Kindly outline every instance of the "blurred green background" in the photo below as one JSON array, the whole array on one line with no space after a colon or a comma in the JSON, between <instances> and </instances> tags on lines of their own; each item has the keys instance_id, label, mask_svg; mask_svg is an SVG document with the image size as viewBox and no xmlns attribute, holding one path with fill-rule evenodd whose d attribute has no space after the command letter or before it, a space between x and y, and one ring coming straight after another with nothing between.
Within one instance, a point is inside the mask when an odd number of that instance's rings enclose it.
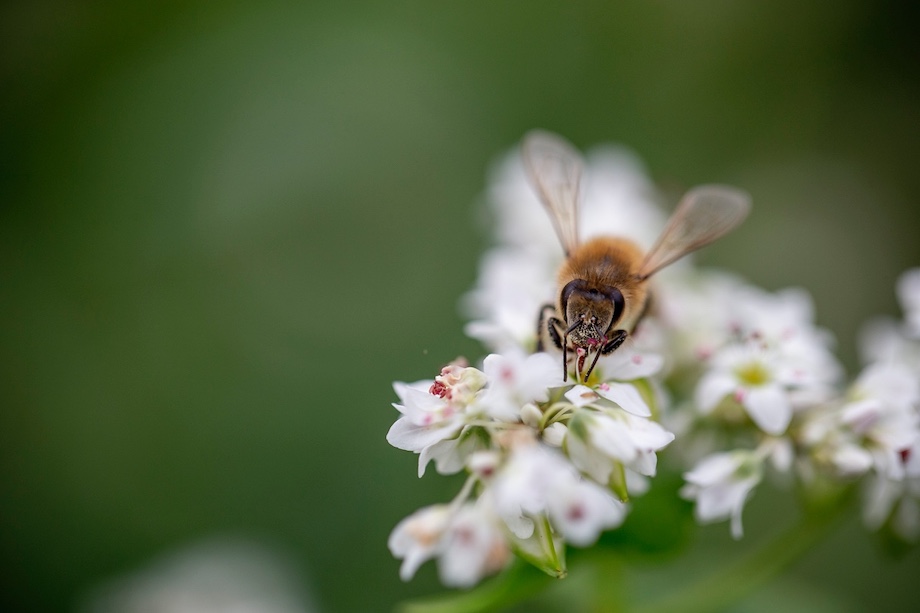
<instances>
[{"instance_id":1,"label":"blurred green background","mask_svg":"<svg viewBox=\"0 0 920 613\"><path fill-rule=\"evenodd\" d=\"M451 497L458 482L440 477L415 478L416 456L389 448L383 437L396 415L390 381L426 378L459 353L478 358L483 350L462 335L457 299L473 282L486 234L475 221L489 166L533 126L557 130L584 148L609 140L633 147L668 194L709 180L737 184L752 192L756 210L743 229L706 252L701 261L732 270L769 289L802 284L815 295L818 321L832 330L851 373L857 368L855 339L860 323L872 314L897 314L893 283L901 271L920 262L920 45L916 4L880 0L579 2L119 2L35 0L0 7L0 530L0 611L73 611L94 585L201 538L235 534L269 544L291 558L322 611L376 611L439 588L430 564L409 585L400 582L385 540L394 523L420 506ZM827 590L853 611L920 610L918 552L890 561L852 515L842 529L790 573L807 589ZM755 496L746 519L750 541L731 543L726 524L704 529L697 551L734 556L774 522L774 494L766 487Z\"/></svg>"}]
</instances>

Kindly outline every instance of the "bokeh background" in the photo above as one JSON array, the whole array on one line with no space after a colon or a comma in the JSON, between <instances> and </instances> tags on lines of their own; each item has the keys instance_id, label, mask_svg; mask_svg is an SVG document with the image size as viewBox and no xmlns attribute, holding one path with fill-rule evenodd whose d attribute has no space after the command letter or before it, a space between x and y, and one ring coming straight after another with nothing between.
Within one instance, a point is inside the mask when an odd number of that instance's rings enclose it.
<instances>
[{"instance_id":1,"label":"bokeh background","mask_svg":"<svg viewBox=\"0 0 920 613\"><path fill-rule=\"evenodd\" d=\"M277 554L318 611L383 611L405 598L438 591L432 567L405 585L384 543L394 524L419 506L451 497L457 482L434 476L415 479L416 457L388 447L383 436L395 418L390 381L426 378L460 353L476 359L483 350L463 335L457 299L471 286L487 235L477 220L489 167L534 126L558 131L583 148L611 141L633 148L668 195L702 181L740 184L754 194L755 212L742 230L704 253L701 262L736 271L764 288L804 285L815 295L818 322L834 331L850 373L858 368L855 340L862 320L877 314L897 314L893 283L902 270L920 264L920 24L915 3L880 0L482 2L146 2L32 0L3 3L0 16L0 611L82 611L101 585L203 541L244 539ZM920 608L918 552L891 560L853 514L834 535L792 569L786 578L829 611L915 611ZM732 544L725 524L703 530L693 548L698 559L736 555L785 512L787 496L764 487L747 508L748 541Z\"/></svg>"}]
</instances>

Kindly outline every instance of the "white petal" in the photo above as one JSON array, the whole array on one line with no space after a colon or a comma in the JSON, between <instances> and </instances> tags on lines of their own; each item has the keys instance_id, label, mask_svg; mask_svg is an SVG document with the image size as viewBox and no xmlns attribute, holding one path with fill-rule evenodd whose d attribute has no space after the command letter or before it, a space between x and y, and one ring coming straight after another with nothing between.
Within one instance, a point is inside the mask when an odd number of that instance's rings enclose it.
<instances>
[{"instance_id":1,"label":"white petal","mask_svg":"<svg viewBox=\"0 0 920 613\"><path fill-rule=\"evenodd\" d=\"M656 354L635 352L622 349L610 355L600 359L599 367L604 374L604 378L610 380L628 381L648 377L658 372L663 366L664 360L662 356Z\"/></svg>"},{"instance_id":2,"label":"white petal","mask_svg":"<svg viewBox=\"0 0 920 613\"><path fill-rule=\"evenodd\" d=\"M610 457L596 451L584 441L573 434L570 428L565 437L565 449L571 461L574 466L600 484L608 484L613 467L613 463Z\"/></svg>"},{"instance_id":3,"label":"white petal","mask_svg":"<svg viewBox=\"0 0 920 613\"><path fill-rule=\"evenodd\" d=\"M603 397L617 404L626 411L635 415L642 417L647 417L651 416L651 412L648 406L634 386L629 384L612 382L598 385L597 393Z\"/></svg>"},{"instance_id":4,"label":"white petal","mask_svg":"<svg viewBox=\"0 0 920 613\"><path fill-rule=\"evenodd\" d=\"M599 396L590 388L580 384L574 386L563 395L574 405L579 408L589 404L597 400Z\"/></svg>"},{"instance_id":5,"label":"white petal","mask_svg":"<svg viewBox=\"0 0 920 613\"><path fill-rule=\"evenodd\" d=\"M607 456L625 463L629 463L636 459L638 451L627 423L606 417L600 417L596 422L595 426L589 430L590 441L597 449Z\"/></svg>"},{"instance_id":6,"label":"white petal","mask_svg":"<svg viewBox=\"0 0 920 613\"><path fill-rule=\"evenodd\" d=\"M420 452L426 447L453 436L460 430L461 424L458 420L429 426L421 426L414 424L408 417L403 416L392 425L386 436L387 441L396 448L408 451Z\"/></svg>"},{"instance_id":7,"label":"white petal","mask_svg":"<svg viewBox=\"0 0 920 613\"><path fill-rule=\"evenodd\" d=\"M745 395L742 403L755 424L769 434L778 435L783 433L790 423L792 416L792 408L782 388L777 385L769 385L751 389Z\"/></svg>"},{"instance_id":8,"label":"white petal","mask_svg":"<svg viewBox=\"0 0 920 613\"><path fill-rule=\"evenodd\" d=\"M730 393L737 387L737 381L730 375L720 371L715 371L706 374L701 379L697 387L695 395L695 402L697 406L704 415L709 413Z\"/></svg>"}]
</instances>

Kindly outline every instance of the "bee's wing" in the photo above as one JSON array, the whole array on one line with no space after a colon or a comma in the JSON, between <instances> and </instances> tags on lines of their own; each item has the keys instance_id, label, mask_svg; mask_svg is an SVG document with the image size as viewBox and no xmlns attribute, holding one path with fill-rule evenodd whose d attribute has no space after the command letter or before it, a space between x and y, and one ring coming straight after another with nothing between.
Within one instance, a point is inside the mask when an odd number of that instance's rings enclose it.
<instances>
[{"instance_id":1,"label":"bee's wing","mask_svg":"<svg viewBox=\"0 0 920 613\"><path fill-rule=\"evenodd\" d=\"M522 146L522 156L526 171L539 196L549 213L566 255L570 254L578 245L578 209L580 185L583 169L582 158L575 148L562 137L545 131L536 130L528 133L524 138Z\"/></svg>"},{"instance_id":2,"label":"bee's wing","mask_svg":"<svg viewBox=\"0 0 920 613\"><path fill-rule=\"evenodd\" d=\"M640 278L646 278L678 259L718 239L738 226L746 217L750 209L750 196L744 191L727 186L715 185L704 185L692 189L684 196L655 245L646 256L639 273Z\"/></svg>"}]
</instances>

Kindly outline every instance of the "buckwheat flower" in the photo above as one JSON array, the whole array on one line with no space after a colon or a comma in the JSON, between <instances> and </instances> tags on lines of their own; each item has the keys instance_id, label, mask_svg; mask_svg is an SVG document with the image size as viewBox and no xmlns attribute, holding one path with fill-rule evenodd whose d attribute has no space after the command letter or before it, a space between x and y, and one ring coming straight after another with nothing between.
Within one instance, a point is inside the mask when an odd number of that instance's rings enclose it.
<instances>
[{"instance_id":1,"label":"buckwheat flower","mask_svg":"<svg viewBox=\"0 0 920 613\"><path fill-rule=\"evenodd\" d=\"M842 368L830 350L833 344L833 338L828 332L814 325L813 305L810 295L803 289L791 288L772 293L750 286L746 286L738 290L734 299L735 324L742 339L777 351L779 355L778 364L781 379L788 383L786 391L792 405L810 405L830 399L834 394L842 373Z\"/></svg>"},{"instance_id":2,"label":"buckwheat flower","mask_svg":"<svg viewBox=\"0 0 920 613\"><path fill-rule=\"evenodd\" d=\"M868 364L876 362L892 362L901 363L915 372L920 373L920 339L910 338L903 323L890 318L883 318L872 319L860 330L859 341L860 355L864 363Z\"/></svg>"},{"instance_id":3,"label":"buckwheat flower","mask_svg":"<svg viewBox=\"0 0 920 613\"><path fill-rule=\"evenodd\" d=\"M515 537L522 540L530 539L542 517L548 517L554 529L570 543L581 546L591 545L603 530L619 525L625 516L625 508L608 490L583 479L558 451L535 442L516 447L501 472L496 475L492 488L496 508Z\"/></svg>"},{"instance_id":4,"label":"buckwheat flower","mask_svg":"<svg viewBox=\"0 0 920 613\"><path fill-rule=\"evenodd\" d=\"M792 406L787 394L787 386L790 382L782 378L783 373L778 352L756 344L730 345L714 355L710 363L710 368L700 380L696 390L696 403L702 414L710 414L728 396L742 407L757 426L767 433L777 435L783 433L789 425L793 413Z\"/></svg>"},{"instance_id":5,"label":"buckwheat flower","mask_svg":"<svg viewBox=\"0 0 920 613\"><path fill-rule=\"evenodd\" d=\"M463 505L452 518L443 538L438 565L440 579L444 585L454 587L469 587L476 584L483 578L504 568L511 558L511 553L501 527L500 521L481 499L475 503Z\"/></svg>"},{"instance_id":6,"label":"buckwheat flower","mask_svg":"<svg viewBox=\"0 0 920 613\"><path fill-rule=\"evenodd\" d=\"M483 363L483 371L489 381L489 385L481 397L481 403L486 414L498 420L507 422L520 421L522 408L535 402L542 402L548 399L549 388L558 387L564 385L559 364L550 354L538 353L527 355L519 350L510 350L505 355L493 354L486 357Z\"/></svg>"},{"instance_id":7,"label":"buckwheat flower","mask_svg":"<svg viewBox=\"0 0 920 613\"><path fill-rule=\"evenodd\" d=\"M490 350L503 353L512 348L533 349L536 343L537 317L540 306L553 301L556 286L555 270L561 260L557 256L549 259L520 250L503 247L489 251L482 259L476 287L463 298L463 311L469 313L474 319L465 326L464 330L467 335L482 342Z\"/></svg>"},{"instance_id":8,"label":"buckwheat flower","mask_svg":"<svg viewBox=\"0 0 920 613\"><path fill-rule=\"evenodd\" d=\"M437 555L442 547L442 539L451 518L452 511L448 505L440 504L422 508L399 522L390 535L388 542L388 546L393 556L403 560L400 569L400 577L404 581L411 579L421 564Z\"/></svg>"},{"instance_id":9,"label":"buckwheat flower","mask_svg":"<svg viewBox=\"0 0 920 613\"><path fill-rule=\"evenodd\" d=\"M814 477L812 468L819 468L838 478L851 479L865 475L873 467L873 457L854 433L843 422L839 405L818 407L804 415L797 433L798 444L808 452L807 459L815 465L801 463L799 467L805 480L810 482Z\"/></svg>"},{"instance_id":10,"label":"buckwheat flower","mask_svg":"<svg viewBox=\"0 0 920 613\"><path fill-rule=\"evenodd\" d=\"M547 502L547 508L552 525L560 532L566 542L583 547L592 545L603 531L620 525L625 517L627 508L611 495L609 491L591 482L569 477L551 486L552 495Z\"/></svg>"},{"instance_id":11,"label":"buckwheat flower","mask_svg":"<svg viewBox=\"0 0 920 613\"><path fill-rule=\"evenodd\" d=\"M905 330L909 338L920 339L920 268L915 268L905 272L899 277L897 285L897 293L903 312L904 310Z\"/></svg>"},{"instance_id":12,"label":"buckwheat flower","mask_svg":"<svg viewBox=\"0 0 920 613\"><path fill-rule=\"evenodd\" d=\"M677 368L697 368L738 333L739 327L738 318L732 311L744 282L735 276L719 272L698 270L669 276L656 286L656 318L666 328L667 355Z\"/></svg>"},{"instance_id":13,"label":"buckwheat flower","mask_svg":"<svg viewBox=\"0 0 920 613\"><path fill-rule=\"evenodd\" d=\"M894 363L869 365L852 385L849 402L841 409L841 420L860 439L867 450L872 453L876 470L887 477L896 480L903 478L902 453L920 438L920 380L917 375L902 365Z\"/></svg>"},{"instance_id":14,"label":"buckwheat flower","mask_svg":"<svg viewBox=\"0 0 920 613\"><path fill-rule=\"evenodd\" d=\"M477 369L456 362L445 367L434 381L423 381L412 384L394 383L394 389L402 402L393 405L402 415L387 432L387 441L395 447L420 454L419 465L419 476L423 475L428 462L435 458L440 472L454 472L461 468L465 455L480 447L475 431L465 427L480 412L477 402L488 381L486 375Z\"/></svg>"},{"instance_id":15,"label":"buckwheat flower","mask_svg":"<svg viewBox=\"0 0 920 613\"><path fill-rule=\"evenodd\" d=\"M573 464L600 484L610 484L612 474L618 463L646 476L655 476L657 461L656 453L673 441L674 435L666 430L658 423L629 412L619 407L590 404L573 412L569 421L565 442L565 449Z\"/></svg>"},{"instance_id":16,"label":"buckwheat flower","mask_svg":"<svg viewBox=\"0 0 920 613\"><path fill-rule=\"evenodd\" d=\"M896 481L880 473L868 481L864 490L863 521L873 531L888 522L894 533L908 542L917 542L920 538L920 437L903 453L901 459L903 463L902 478Z\"/></svg>"},{"instance_id":17,"label":"buckwheat flower","mask_svg":"<svg viewBox=\"0 0 920 613\"><path fill-rule=\"evenodd\" d=\"M397 448L418 453L427 447L456 435L463 426L463 407L453 404L443 397L430 391L433 384L430 380L409 384L398 382L394 383L394 389L402 404L392 404L402 415L392 426L387 435L387 441Z\"/></svg>"},{"instance_id":18,"label":"buckwheat flower","mask_svg":"<svg viewBox=\"0 0 920 613\"><path fill-rule=\"evenodd\" d=\"M684 474L684 478L687 482L680 491L682 497L696 502L695 515L698 522L707 523L731 519L731 533L736 540L743 536L742 517L743 507L754 487L760 482L762 475L762 456L752 451L737 450L729 452L716 453L705 458L690 471Z\"/></svg>"}]
</instances>

